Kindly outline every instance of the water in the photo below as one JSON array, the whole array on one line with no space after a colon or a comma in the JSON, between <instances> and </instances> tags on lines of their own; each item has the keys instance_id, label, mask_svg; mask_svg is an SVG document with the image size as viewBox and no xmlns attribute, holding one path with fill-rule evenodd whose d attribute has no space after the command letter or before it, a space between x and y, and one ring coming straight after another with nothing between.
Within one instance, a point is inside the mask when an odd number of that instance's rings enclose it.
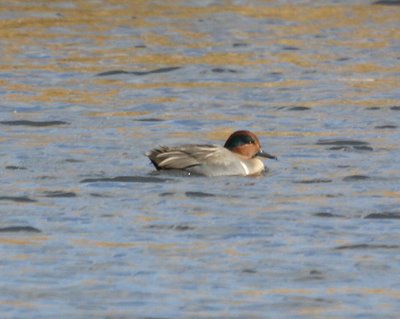
<instances>
[{"instance_id":1,"label":"water","mask_svg":"<svg viewBox=\"0 0 400 319\"><path fill-rule=\"evenodd\" d=\"M374 5L367 1L161 1L88 1L40 3L2 1L0 8L0 146L0 275L0 318L396 318L400 310L399 203L400 152L398 147L400 119L400 38L398 30L399 5ZM265 150L279 157L279 161L267 161L270 171L259 178L228 177L216 178L186 177L156 173L143 153L157 145L196 142L223 144L228 135L236 129L248 129L258 134Z\"/></svg>"}]
</instances>

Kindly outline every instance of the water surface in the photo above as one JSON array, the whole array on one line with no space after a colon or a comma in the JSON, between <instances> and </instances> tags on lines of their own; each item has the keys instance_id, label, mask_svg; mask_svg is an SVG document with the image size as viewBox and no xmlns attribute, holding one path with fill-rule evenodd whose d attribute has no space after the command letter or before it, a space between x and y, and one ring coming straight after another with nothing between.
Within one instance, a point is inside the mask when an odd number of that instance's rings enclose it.
<instances>
[{"instance_id":1,"label":"water surface","mask_svg":"<svg viewBox=\"0 0 400 319\"><path fill-rule=\"evenodd\" d=\"M395 318L400 310L400 220L400 153L398 148L400 120L400 60L399 5L377 4L366 1L103 1L3 2L0 6L0 206L0 313L2 318ZM279 161L268 161L269 173L251 178L236 177L208 178L156 173L143 153L158 145L197 142L221 144L236 129L248 129L257 133L266 151L278 156Z\"/></svg>"}]
</instances>

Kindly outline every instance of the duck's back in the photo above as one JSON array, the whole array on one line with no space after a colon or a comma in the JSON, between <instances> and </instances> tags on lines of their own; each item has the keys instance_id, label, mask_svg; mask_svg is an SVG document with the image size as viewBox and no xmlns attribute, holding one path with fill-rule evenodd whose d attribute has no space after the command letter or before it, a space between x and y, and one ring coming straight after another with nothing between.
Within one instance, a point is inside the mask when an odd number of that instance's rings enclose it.
<instances>
[{"instance_id":1,"label":"duck's back","mask_svg":"<svg viewBox=\"0 0 400 319\"><path fill-rule=\"evenodd\" d=\"M152 150L146 154L154 165L158 170L169 169L184 170L193 174L208 176L235 175L247 175L247 173L242 162L237 155L224 147L215 145L207 145L187 144L176 147L169 147L163 146Z\"/></svg>"}]
</instances>

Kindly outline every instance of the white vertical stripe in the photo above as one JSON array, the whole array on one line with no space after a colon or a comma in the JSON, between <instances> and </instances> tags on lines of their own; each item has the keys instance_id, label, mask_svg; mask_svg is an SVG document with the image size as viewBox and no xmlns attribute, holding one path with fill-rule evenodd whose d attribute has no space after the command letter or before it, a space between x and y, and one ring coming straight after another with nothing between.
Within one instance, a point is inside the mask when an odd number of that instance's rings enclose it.
<instances>
[{"instance_id":1,"label":"white vertical stripe","mask_svg":"<svg viewBox=\"0 0 400 319\"><path fill-rule=\"evenodd\" d=\"M249 170L245 164L241 161L240 162L240 163L244 170L246 175L249 175Z\"/></svg>"}]
</instances>

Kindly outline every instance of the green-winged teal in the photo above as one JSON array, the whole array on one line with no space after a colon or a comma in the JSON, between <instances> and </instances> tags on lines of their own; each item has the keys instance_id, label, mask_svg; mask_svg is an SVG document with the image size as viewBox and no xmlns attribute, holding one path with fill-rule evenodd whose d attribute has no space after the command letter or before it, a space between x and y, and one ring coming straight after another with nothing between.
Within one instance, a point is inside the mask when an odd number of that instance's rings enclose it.
<instances>
[{"instance_id":1,"label":"green-winged teal","mask_svg":"<svg viewBox=\"0 0 400 319\"><path fill-rule=\"evenodd\" d=\"M255 134L249 131L243 130L232 133L223 146L202 144L186 144L173 147L163 146L153 149L145 154L151 161L158 170L183 170L190 174L208 176L218 176L239 175L243 176L252 175L257 175L266 170L261 157L273 159L277 159L276 157L267 153L262 151L259 140Z\"/></svg>"}]
</instances>

